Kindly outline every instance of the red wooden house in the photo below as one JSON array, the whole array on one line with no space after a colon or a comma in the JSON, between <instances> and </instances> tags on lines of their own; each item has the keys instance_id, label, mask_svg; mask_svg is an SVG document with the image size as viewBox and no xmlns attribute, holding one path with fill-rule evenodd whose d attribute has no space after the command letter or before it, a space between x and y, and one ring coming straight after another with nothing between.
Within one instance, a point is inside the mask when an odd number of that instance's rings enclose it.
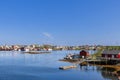
<instances>
[{"instance_id":1,"label":"red wooden house","mask_svg":"<svg viewBox=\"0 0 120 80\"><path fill-rule=\"evenodd\" d=\"M120 60L120 50L104 50L102 53L102 57L107 58L119 58Z\"/></svg>"},{"instance_id":2,"label":"red wooden house","mask_svg":"<svg viewBox=\"0 0 120 80\"><path fill-rule=\"evenodd\" d=\"M89 52L85 50L81 50L83 51L80 51L80 56L84 58L88 57L89 56Z\"/></svg>"}]
</instances>

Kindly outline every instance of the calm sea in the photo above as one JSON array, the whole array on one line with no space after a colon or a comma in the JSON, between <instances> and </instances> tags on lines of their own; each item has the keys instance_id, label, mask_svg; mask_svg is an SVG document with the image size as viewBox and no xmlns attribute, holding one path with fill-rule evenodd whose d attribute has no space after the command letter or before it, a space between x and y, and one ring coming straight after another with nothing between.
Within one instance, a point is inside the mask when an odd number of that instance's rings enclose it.
<instances>
[{"instance_id":1,"label":"calm sea","mask_svg":"<svg viewBox=\"0 0 120 80\"><path fill-rule=\"evenodd\" d=\"M73 65L72 63L62 62L58 60L61 59L66 56L66 55L70 53L74 53L78 54L80 52L78 51L53 51L52 53L44 54L25 54L21 52L6 52L2 51L4 52L0 52L0 80L117 80L116 77L112 76L108 74L104 71L100 70L99 68L94 66L82 67L82 68L78 65L77 65L78 67L74 69L63 70L59 70L59 67L62 66ZM90 53L93 53L91 50Z\"/></svg>"}]
</instances>

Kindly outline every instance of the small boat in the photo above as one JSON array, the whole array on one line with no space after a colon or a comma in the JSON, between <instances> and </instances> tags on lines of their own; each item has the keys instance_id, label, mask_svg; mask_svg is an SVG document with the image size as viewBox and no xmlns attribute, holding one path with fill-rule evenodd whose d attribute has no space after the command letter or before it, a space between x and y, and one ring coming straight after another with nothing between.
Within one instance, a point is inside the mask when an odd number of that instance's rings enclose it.
<instances>
[{"instance_id":1,"label":"small boat","mask_svg":"<svg viewBox=\"0 0 120 80\"><path fill-rule=\"evenodd\" d=\"M59 67L59 69L66 70L67 69L76 68L77 66L72 65L74 66L63 66Z\"/></svg>"}]
</instances>

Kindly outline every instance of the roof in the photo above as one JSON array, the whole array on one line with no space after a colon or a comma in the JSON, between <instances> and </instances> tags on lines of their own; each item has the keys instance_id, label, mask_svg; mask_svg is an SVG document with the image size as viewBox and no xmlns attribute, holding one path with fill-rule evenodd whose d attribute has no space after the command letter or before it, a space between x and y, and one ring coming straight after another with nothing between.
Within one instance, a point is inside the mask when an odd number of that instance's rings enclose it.
<instances>
[{"instance_id":1,"label":"roof","mask_svg":"<svg viewBox=\"0 0 120 80\"><path fill-rule=\"evenodd\" d=\"M104 54L119 54L120 52L120 50L105 50L101 53Z\"/></svg>"},{"instance_id":2,"label":"roof","mask_svg":"<svg viewBox=\"0 0 120 80\"><path fill-rule=\"evenodd\" d=\"M89 51L87 50L82 50L79 52L85 51L83 52L89 53Z\"/></svg>"}]
</instances>

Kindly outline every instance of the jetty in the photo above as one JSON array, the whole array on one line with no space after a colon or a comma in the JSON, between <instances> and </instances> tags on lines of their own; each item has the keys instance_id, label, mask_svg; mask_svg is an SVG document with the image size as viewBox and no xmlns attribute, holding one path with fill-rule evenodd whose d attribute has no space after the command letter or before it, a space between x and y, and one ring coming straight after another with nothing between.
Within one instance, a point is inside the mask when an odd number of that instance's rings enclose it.
<instances>
[{"instance_id":1,"label":"jetty","mask_svg":"<svg viewBox=\"0 0 120 80\"><path fill-rule=\"evenodd\" d=\"M78 67L74 65L71 66L63 66L59 67L59 69L64 70L74 68Z\"/></svg>"}]
</instances>

